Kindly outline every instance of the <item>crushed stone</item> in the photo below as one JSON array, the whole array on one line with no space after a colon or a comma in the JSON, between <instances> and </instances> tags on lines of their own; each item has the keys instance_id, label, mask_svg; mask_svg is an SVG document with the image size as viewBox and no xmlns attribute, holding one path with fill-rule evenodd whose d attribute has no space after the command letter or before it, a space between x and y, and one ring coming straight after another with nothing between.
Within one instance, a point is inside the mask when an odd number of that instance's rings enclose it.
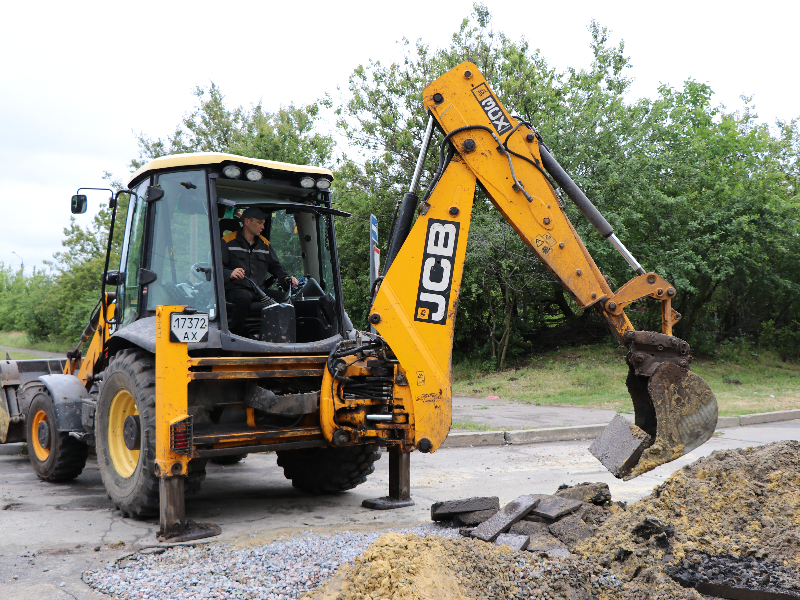
<instances>
[{"instance_id":1,"label":"crushed stone","mask_svg":"<svg viewBox=\"0 0 800 600\"><path fill-rule=\"evenodd\" d=\"M332 576L341 565L351 563L385 532L342 532L330 534L316 534L307 531L266 545L241 547L228 543L211 543L194 546L179 546L168 548L149 548L133 554L106 568L84 572L83 579L88 585L99 592L124 600L242 599L285 600L298 598ZM431 524L404 530L423 535L458 536L458 531Z\"/></svg>"}]
</instances>

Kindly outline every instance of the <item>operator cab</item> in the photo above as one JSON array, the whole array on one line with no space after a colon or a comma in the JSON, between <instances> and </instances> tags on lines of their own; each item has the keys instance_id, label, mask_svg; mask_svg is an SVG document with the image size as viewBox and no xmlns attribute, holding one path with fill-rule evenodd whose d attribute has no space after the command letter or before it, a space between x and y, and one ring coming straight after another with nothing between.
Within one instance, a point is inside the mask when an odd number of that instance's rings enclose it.
<instances>
[{"instance_id":1,"label":"operator cab","mask_svg":"<svg viewBox=\"0 0 800 600\"><path fill-rule=\"evenodd\" d=\"M334 175L326 169L261 160L220 153L197 153L159 157L139 169L128 182L133 193L127 205L120 203L118 222L126 218L119 270L105 274L106 285L116 285L115 336L141 346L147 330L155 331L155 308L164 305L184 305L209 315L210 330L207 341L190 345L190 349L215 348L257 353L319 351L334 345L352 327L343 309L333 215L350 216L331 207L330 186ZM267 216L262 234L269 242L286 270L301 283L285 293L279 304L289 306L293 315L292 334L283 340L290 344L265 339L261 322L263 305L256 303L249 308L245 336L230 334L221 254L221 237L239 230L241 214L249 207L259 207ZM277 282L267 281L267 286L277 289Z\"/></svg>"}]
</instances>

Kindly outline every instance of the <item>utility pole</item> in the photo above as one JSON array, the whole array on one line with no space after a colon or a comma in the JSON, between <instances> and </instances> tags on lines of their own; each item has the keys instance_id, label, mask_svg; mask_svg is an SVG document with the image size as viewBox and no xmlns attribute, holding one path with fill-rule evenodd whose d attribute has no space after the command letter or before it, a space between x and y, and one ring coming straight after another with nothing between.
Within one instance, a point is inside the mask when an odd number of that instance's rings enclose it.
<instances>
[{"instance_id":1,"label":"utility pole","mask_svg":"<svg viewBox=\"0 0 800 600\"><path fill-rule=\"evenodd\" d=\"M11 253L17 256L21 261L21 268L24 276L24 261L20 255L19 255L14 251L11 252Z\"/></svg>"}]
</instances>

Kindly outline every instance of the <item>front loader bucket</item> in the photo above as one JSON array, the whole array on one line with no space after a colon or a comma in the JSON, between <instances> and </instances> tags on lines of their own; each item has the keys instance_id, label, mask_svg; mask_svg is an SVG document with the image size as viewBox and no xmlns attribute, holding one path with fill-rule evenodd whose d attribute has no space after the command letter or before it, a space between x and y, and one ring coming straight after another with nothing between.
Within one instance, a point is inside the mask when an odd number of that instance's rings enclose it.
<instances>
[{"instance_id":1,"label":"front loader bucket","mask_svg":"<svg viewBox=\"0 0 800 600\"><path fill-rule=\"evenodd\" d=\"M602 462L616 477L628 480L649 471L662 464L672 461L698 447L710 438L716 428L718 413L717 401L708 384L694 372L674 362L662 362L653 368L649 368L650 375L637 374L637 370L632 363L626 382L634 404L635 423L626 423L619 414L590 447L590 452Z\"/></svg>"}]
</instances>

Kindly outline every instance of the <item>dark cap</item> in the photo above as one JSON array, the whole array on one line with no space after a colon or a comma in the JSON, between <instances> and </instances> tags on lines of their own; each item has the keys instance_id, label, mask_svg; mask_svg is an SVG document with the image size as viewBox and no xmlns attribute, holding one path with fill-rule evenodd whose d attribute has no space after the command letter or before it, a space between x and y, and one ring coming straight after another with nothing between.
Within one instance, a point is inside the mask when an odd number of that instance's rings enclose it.
<instances>
[{"instance_id":1,"label":"dark cap","mask_svg":"<svg viewBox=\"0 0 800 600\"><path fill-rule=\"evenodd\" d=\"M261 208L257 207L250 207L244 211L242 215L241 219L250 218L260 220L265 220L267 217L267 213L263 212Z\"/></svg>"}]
</instances>

